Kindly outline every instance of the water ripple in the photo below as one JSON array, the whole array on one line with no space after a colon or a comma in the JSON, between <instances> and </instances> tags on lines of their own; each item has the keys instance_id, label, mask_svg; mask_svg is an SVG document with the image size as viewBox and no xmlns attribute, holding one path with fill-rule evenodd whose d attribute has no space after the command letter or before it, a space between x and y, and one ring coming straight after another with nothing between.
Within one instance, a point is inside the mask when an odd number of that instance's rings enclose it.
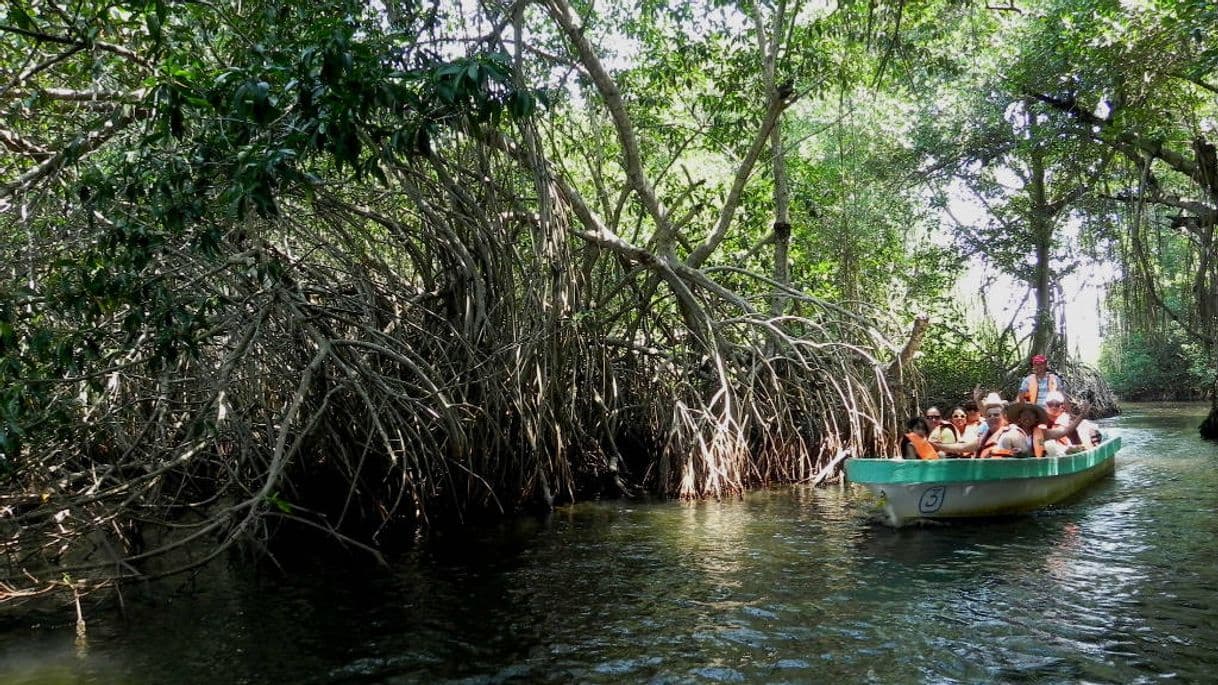
<instances>
[{"instance_id":1,"label":"water ripple","mask_svg":"<svg viewBox=\"0 0 1218 685\"><path fill-rule=\"evenodd\" d=\"M1218 472L1218 447L1198 441L1194 427L1204 407L1176 410L1149 407L1103 423L1103 431L1124 438L1115 477L1097 484L1078 500L1034 516L897 530L871 524L850 488L779 488L724 502L593 502L493 530L447 535L395 566L392 572L354 576L346 568L328 566L271 583L227 573L190 604L129 608L129 620L91 623L88 652L78 656L69 627L0 641L0 681L64 682L523 683L685 683L784 682L949 683L1150 683L1166 679L1209 683L1218 671ZM41 680L26 671L39 662L47 665Z\"/></svg>"}]
</instances>

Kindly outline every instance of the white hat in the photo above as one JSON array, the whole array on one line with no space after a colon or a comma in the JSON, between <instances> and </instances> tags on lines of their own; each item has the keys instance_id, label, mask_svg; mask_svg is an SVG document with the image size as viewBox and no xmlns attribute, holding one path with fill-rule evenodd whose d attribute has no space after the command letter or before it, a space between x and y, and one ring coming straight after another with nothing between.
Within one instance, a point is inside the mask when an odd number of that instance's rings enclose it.
<instances>
[{"instance_id":1,"label":"white hat","mask_svg":"<svg viewBox=\"0 0 1218 685\"><path fill-rule=\"evenodd\" d=\"M982 409L985 409L991 406L1005 407L1006 403L998 394L997 392L991 392L982 400L981 405Z\"/></svg>"},{"instance_id":2,"label":"white hat","mask_svg":"<svg viewBox=\"0 0 1218 685\"><path fill-rule=\"evenodd\" d=\"M1065 399L1063 393L1059 391L1053 390L1055 391L1048 392L1045 396L1045 403L1054 402L1064 403Z\"/></svg>"}]
</instances>

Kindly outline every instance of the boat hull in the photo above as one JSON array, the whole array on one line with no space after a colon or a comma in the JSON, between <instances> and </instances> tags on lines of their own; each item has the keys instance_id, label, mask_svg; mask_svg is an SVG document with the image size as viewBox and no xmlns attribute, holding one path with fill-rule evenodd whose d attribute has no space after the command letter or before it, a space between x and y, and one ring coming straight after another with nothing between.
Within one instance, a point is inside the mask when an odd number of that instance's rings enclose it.
<instances>
[{"instance_id":1,"label":"boat hull","mask_svg":"<svg viewBox=\"0 0 1218 685\"><path fill-rule=\"evenodd\" d=\"M845 465L847 479L866 488L875 496L877 505L889 525L900 526L921 519L950 519L1009 515L1029 512L1069 499L1097 480L1113 473L1121 439L1115 437L1088 451L1059 457L1016 459L948 459L929 461L910 461L891 459L849 459Z\"/></svg>"}]
</instances>

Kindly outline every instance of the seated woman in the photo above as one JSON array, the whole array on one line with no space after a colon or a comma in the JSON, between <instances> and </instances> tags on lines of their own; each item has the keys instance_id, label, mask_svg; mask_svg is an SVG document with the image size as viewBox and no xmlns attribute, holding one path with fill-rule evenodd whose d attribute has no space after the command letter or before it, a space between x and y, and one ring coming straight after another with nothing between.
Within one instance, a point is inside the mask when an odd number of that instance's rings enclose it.
<instances>
[{"instance_id":1,"label":"seated woman","mask_svg":"<svg viewBox=\"0 0 1218 685\"><path fill-rule=\"evenodd\" d=\"M924 418L915 416L906 421L906 433L902 436L900 452L902 458L908 460L926 459L931 460L939 458L939 454L927 439L930 431L929 425Z\"/></svg>"},{"instance_id":2,"label":"seated woman","mask_svg":"<svg viewBox=\"0 0 1218 685\"><path fill-rule=\"evenodd\" d=\"M988 456L988 452L982 452L987 449L992 449L997 435L1004 425L1004 408L1006 404L996 392L990 392L981 403L984 420L978 431L973 432L973 438L958 443L937 445L948 457L957 456L971 457L975 455Z\"/></svg>"},{"instance_id":3,"label":"seated woman","mask_svg":"<svg viewBox=\"0 0 1218 685\"><path fill-rule=\"evenodd\" d=\"M954 430L957 437L954 442L965 442L972 438L976 438L976 428L974 427L971 437L968 431L969 427L966 410L963 406L957 406L952 409L950 415L950 422Z\"/></svg>"},{"instance_id":4,"label":"seated woman","mask_svg":"<svg viewBox=\"0 0 1218 685\"><path fill-rule=\"evenodd\" d=\"M930 428L930 432L927 437L932 443L941 444L953 444L960 441L960 434L953 423L944 420L938 408L933 406L926 410L925 414L927 422Z\"/></svg>"}]
</instances>

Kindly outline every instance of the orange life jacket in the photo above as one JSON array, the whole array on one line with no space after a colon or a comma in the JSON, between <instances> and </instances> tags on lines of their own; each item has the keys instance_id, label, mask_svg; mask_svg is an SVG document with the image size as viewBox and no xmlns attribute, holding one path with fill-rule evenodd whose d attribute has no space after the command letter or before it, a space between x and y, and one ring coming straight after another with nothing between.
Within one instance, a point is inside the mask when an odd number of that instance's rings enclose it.
<instances>
[{"instance_id":1,"label":"orange life jacket","mask_svg":"<svg viewBox=\"0 0 1218 685\"><path fill-rule=\"evenodd\" d=\"M934 460L939 458L937 450L930 443L926 438L912 431L904 435L914 447L917 454L920 459L929 460Z\"/></svg>"},{"instance_id":2,"label":"orange life jacket","mask_svg":"<svg viewBox=\"0 0 1218 685\"><path fill-rule=\"evenodd\" d=\"M1028 388L1024 394L1027 402L1035 404L1037 402L1039 383L1035 373L1031 373L1026 379ZM1051 372L1046 372L1048 380L1047 383L1047 392L1054 392L1057 388L1057 376Z\"/></svg>"},{"instance_id":3,"label":"orange life jacket","mask_svg":"<svg viewBox=\"0 0 1218 685\"><path fill-rule=\"evenodd\" d=\"M1013 456L1013 452L1009 450L997 448L997 442L999 437L1004 431L1005 427L988 433L983 443L980 447L977 454L977 458L999 458Z\"/></svg>"},{"instance_id":4,"label":"orange life jacket","mask_svg":"<svg viewBox=\"0 0 1218 685\"><path fill-rule=\"evenodd\" d=\"M979 457L984 458L1013 457L1018 454L1012 450L997 447L998 438L1008 431L1015 430L1027 436L1027 432L1015 424L1009 424L995 434L987 435L986 443L979 452ZM1044 457L1044 430L1042 426L1036 426L1030 439L1033 456Z\"/></svg>"}]
</instances>

